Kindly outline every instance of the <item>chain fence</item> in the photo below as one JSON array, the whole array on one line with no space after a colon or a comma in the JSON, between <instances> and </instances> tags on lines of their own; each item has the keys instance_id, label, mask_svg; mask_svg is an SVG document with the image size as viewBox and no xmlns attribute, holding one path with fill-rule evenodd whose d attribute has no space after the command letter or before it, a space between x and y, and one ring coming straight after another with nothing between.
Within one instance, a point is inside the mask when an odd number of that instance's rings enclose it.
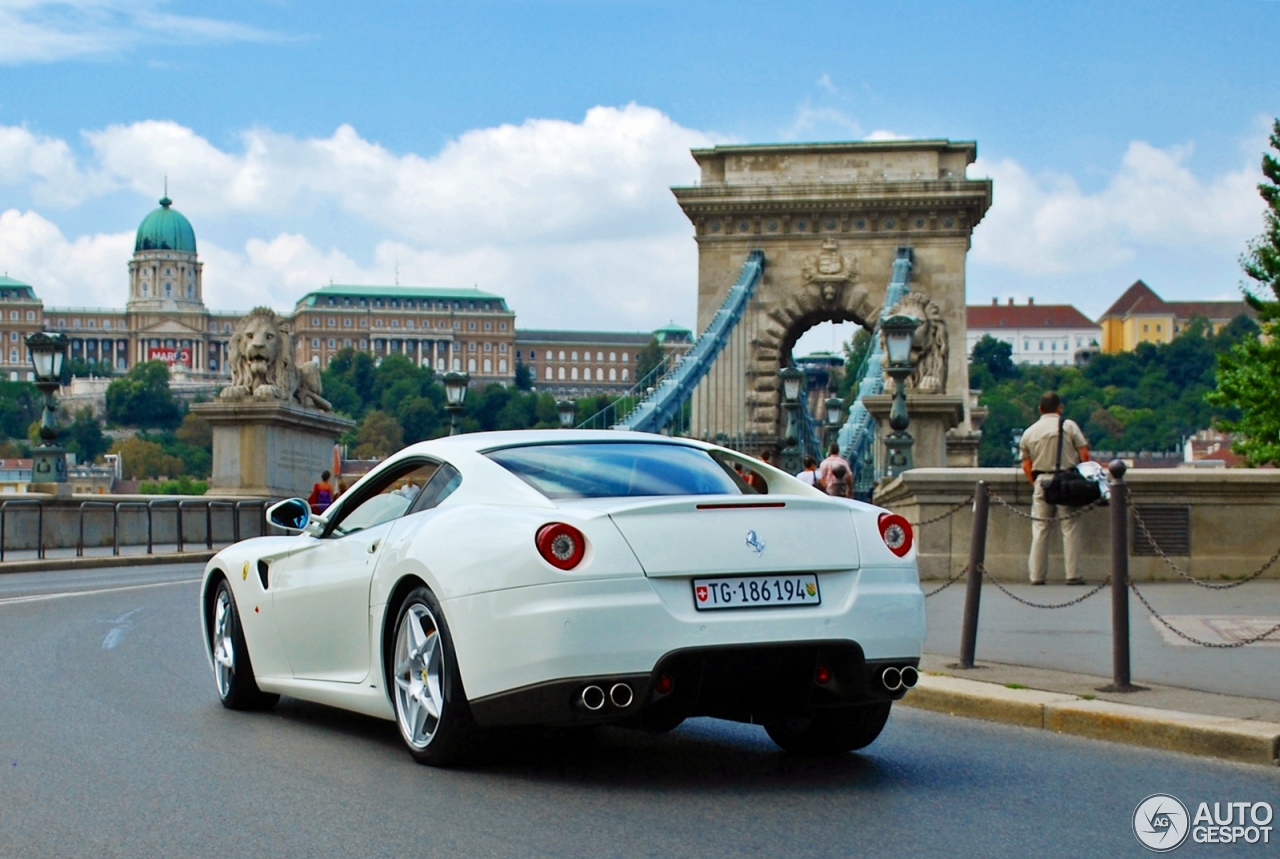
<instances>
[{"instance_id":1,"label":"chain fence","mask_svg":"<svg viewBox=\"0 0 1280 859\"><path fill-rule=\"evenodd\" d=\"M958 581L967 576L969 569L966 565L956 575L948 579L945 583L933 590L925 593L923 597L927 599L945 590ZM986 572L980 566L979 571Z\"/></svg>"},{"instance_id":2,"label":"chain fence","mask_svg":"<svg viewBox=\"0 0 1280 859\"><path fill-rule=\"evenodd\" d=\"M1040 517L1021 511L1003 498L988 486L988 495L1006 510L1020 517L1033 521L1049 522L1070 520L1078 517L1098 507L1106 506L1108 499L1101 498L1087 505L1071 509L1069 514L1050 517Z\"/></svg>"},{"instance_id":3,"label":"chain fence","mask_svg":"<svg viewBox=\"0 0 1280 859\"><path fill-rule=\"evenodd\" d=\"M908 522L912 527L917 529L949 518L959 511L972 504L975 498L974 494L972 493L963 500L937 516L917 522Z\"/></svg>"},{"instance_id":4,"label":"chain fence","mask_svg":"<svg viewBox=\"0 0 1280 859\"><path fill-rule=\"evenodd\" d=\"M1041 609L1060 609L1076 605L1095 595L1109 586L1111 580L1109 576L1093 589L1076 598L1062 603L1052 604L1046 604L1038 603L1022 598L1007 588L983 569L984 576L999 590L1013 600L1026 606Z\"/></svg>"},{"instance_id":5,"label":"chain fence","mask_svg":"<svg viewBox=\"0 0 1280 859\"><path fill-rule=\"evenodd\" d=\"M1139 590L1134 582L1130 581L1129 586L1134 593L1154 618L1162 625L1176 635L1190 643L1208 648L1223 649L1237 648L1260 642L1280 630L1280 624L1275 625L1262 633L1239 641L1223 643L1219 642L1210 642L1198 639L1176 628L1156 610Z\"/></svg>"}]
</instances>

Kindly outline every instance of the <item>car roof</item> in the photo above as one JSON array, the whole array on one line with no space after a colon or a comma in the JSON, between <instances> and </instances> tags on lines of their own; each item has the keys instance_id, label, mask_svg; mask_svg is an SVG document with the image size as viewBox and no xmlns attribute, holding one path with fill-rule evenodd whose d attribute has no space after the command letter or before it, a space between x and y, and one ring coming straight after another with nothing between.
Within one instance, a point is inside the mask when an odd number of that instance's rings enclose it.
<instances>
[{"instance_id":1,"label":"car roof","mask_svg":"<svg viewBox=\"0 0 1280 859\"><path fill-rule=\"evenodd\" d=\"M556 443L625 442L655 444L670 444L696 447L702 449L711 449L715 446L692 439L667 437L660 434L609 430L578 430L550 429L546 430L522 430L467 433L421 442L407 447L399 453L437 453L442 455L449 450L482 453L500 448L525 445Z\"/></svg>"}]
</instances>

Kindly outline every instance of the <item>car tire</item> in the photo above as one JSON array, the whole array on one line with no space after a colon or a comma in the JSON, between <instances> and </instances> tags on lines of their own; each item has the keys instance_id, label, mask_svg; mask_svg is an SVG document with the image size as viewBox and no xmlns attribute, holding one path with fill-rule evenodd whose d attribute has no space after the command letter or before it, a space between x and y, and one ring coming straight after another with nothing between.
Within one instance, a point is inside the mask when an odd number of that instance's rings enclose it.
<instances>
[{"instance_id":1,"label":"car tire","mask_svg":"<svg viewBox=\"0 0 1280 859\"><path fill-rule=\"evenodd\" d=\"M261 691L257 686L236 603L229 584L221 578L215 591L210 624L210 643L214 666L215 679L221 703L227 708L235 710L260 710L273 708L281 696Z\"/></svg>"},{"instance_id":2,"label":"car tire","mask_svg":"<svg viewBox=\"0 0 1280 859\"><path fill-rule=\"evenodd\" d=\"M389 657L389 682L398 729L410 753L418 763L439 767L457 766L468 762L473 756L477 731L460 678L454 647L439 602L428 588L419 587L408 594L399 607Z\"/></svg>"},{"instance_id":3,"label":"car tire","mask_svg":"<svg viewBox=\"0 0 1280 859\"><path fill-rule=\"evenodd\" d=\"M776 744L789 753L808 755L832 755L864 748L876 739L884 728L891 708L890 701L844 709L819 711L811 716L797 717L765 724L766 731Z\"/></svg>"}]
</instances>

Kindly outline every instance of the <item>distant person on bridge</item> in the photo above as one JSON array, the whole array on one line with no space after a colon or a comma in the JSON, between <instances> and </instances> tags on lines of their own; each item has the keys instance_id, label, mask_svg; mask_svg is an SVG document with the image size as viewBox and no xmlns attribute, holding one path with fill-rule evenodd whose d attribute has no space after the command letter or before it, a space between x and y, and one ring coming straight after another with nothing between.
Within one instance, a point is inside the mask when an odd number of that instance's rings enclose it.
<instances>
[{"instance_id":1,"label":"distant person on bridge","mask_svg":"<svg viewBox=\"0 0 1280 859\"><path fill-rule=\"evenodd\" d=\"M834 442L829 446L829 455L819 464L814 478L816 487L830 494L833 481L833 474L835 466L843 466L847 474L852 474L852 468L849 462L839 455L839 444Z\"/></svg>"},{"instance_id":2,"label":"distant person on bridge","mask_svg":"<svg viewBox=\"0 0 1280 859\"><path fill-rule=\"evenodd\" d=\"M810 486L815 486L817 463L816 459L810 455L806 455L803 460L804 469L795 476L802 482Z\"/></svg>"},{"instance_id":3,"label":"distant person on bridge","mask_svg":"<svg viewBox=\"0 0 1280 859\"><path fill-rule=\"evenodd\" d=\"M314 514L320 514L326 511L333 502L335 498L334 488L329 482L331 475L328 470L324 470L321 475L321 482L314 484L308 502Z\"/></svg>"},{"instance_id":4,"label":"distant person on bridge","mask_svg":"<svg viewBox=\"0 0 1280 859\"><path fill-rule=\"evenodd\" d=\"M1029 560L1029 574L1032 585L1045 585L1048 565L1048 536L1051 522L1045 520L1058 516L1059 509L1069 513L1071 508L1050 504L1045 499L1045 487L1059 468L1070 469L1089 459L1088 442L1076 422L1061 418L1062 406L1058 393L1050 391L1042 395L1039 406L1040 419L1023 433L1020 444L1021 466L1034 488L1031 513L1038 519L1032 521L1032 536ZM1081 516L1060 520L1063 536L1066 585L1081 585L1085 584L1080 568L1081 540ZM1060 432L1062 436L1060 467L1057 462Z\"/></svg>"},{"instance_id":5,"label":"distant person on bridge","mask_svg":"<svg viewBox=\"0 0 1280 859\"><path fill-rule=\"evenodd\" d=\"M839 497L851 498L853 494L852 473L842 464L837 464L833 468L828 490L828 495Z\"/></svg>"}]
</instances>

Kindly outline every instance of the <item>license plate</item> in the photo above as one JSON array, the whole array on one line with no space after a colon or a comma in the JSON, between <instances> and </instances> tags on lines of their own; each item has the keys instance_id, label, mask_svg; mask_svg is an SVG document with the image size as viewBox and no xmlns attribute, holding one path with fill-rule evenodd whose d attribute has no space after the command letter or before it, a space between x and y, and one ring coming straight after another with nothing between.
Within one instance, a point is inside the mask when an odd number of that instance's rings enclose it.
<instances>
[{"instance_id":1,"label":"license plate","mask_svg":"<svg viewBox=\"0 0 1280 859\"><path fill-rule=\"evenodd\" d=\"M820 605L821 598L816 574L776 576L697 579L693 581L694 604L697 610L708 610L753 607Z\"/></svg>"}]
</instances>

